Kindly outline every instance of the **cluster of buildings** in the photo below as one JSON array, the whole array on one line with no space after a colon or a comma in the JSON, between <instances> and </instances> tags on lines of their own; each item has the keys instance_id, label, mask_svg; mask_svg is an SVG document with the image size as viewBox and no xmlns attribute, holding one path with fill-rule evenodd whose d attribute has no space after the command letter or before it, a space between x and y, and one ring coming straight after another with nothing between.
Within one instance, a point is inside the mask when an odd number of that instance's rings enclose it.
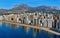
<instances>
[{"instance_id":1,"label":"cluster of buildings","mask_svg":"<svg viewBox=\"0 0 60 38\"><path fill-rule=\"evenodd\" d=\"M53 28L60 29L60 16L57 16L53 14L40 13L26 13L22 14L14 14L4 15L0 16L0 20L11 21L12 22L16 22L20 23L33 25L38 26L50 28Z\"/></svg>"}]
</instances>

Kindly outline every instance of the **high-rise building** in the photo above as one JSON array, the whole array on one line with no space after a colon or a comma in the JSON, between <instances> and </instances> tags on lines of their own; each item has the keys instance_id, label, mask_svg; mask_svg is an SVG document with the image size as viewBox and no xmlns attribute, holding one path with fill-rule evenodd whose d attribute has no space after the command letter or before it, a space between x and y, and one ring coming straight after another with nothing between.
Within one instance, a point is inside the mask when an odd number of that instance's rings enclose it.
<instances>
[{"instance_id":1,"label":"high-rise building","mask_svg":"<svg viewBox=\"0 0 60 38\"><path fill-rule=\"evenodd\" d=\"M39 26L43 26L43 24L42 19L39 19Z\"/></svg>"},{"instance_id":2,"label":"high-rise building","mask_svg":"<svg viewBox=\"0 0 60 38\"><path fill-rule=\"evenodd\" d=\"M53 19L53 26L51 27L56 28L57 24L57 16L54 16Z\"/></svg>"},{"instance_id":3,"label":"high-rise building","mask_svg":"<svg viewBox=\"0 0 60 38\"><path fill-rule=\"evenodd\" d=\"M59 31L60 29L60 17L59 15L58 26Z\"/></svg>"},{"instance_id":4,"label":"high-rise building","mask_svg":"<svg viewBox=\"0 0 60 38\"><path fill-rule=\"evenodd\" d=\"M48 23L48 28L52 28L52 22L54 22L50 19L47 19Z\"/></svg>"},{"instance_id":5,"label":"high-rise building","mask_svg":"<svg viewBox=\"0 0 60 38\"><path fill-rule=\"evenodd\" d=\"M38 13L34 13L33 19L33 23L34 25L38 25L38 17L39 17Z\"/></svg>"},{"instance_id":6,"label":"high-rise building","mask_svg":"<svg viewBox=\"0 0 60 38\"><path fill-rule=\"evenodd\" d=\"M47 20L45 19L41 21L43 21L43 27L47 27Z\"/></svg>"},{"instance_id":7,"label":"high-rise building","mask_svg":"<svg viewBox=\"0 0 60 38\"><path fill-rule=\"evenodd\" d=\"M52 14L48 14L47 19L48 24L48 28L52 28L53 22L53 15Z\"/></svg>"}]
</instances>

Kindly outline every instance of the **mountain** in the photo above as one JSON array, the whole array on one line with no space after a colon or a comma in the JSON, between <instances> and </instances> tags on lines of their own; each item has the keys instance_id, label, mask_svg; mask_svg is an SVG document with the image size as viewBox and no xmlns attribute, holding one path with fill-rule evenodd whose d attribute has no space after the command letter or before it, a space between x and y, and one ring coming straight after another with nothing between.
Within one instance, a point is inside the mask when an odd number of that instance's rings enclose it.
<instances>
[{"instance_id":1,"label":"mountain","mask_svg":"<svg viewBox=\"0 0 60 38\"><path fill-rule=\"evenodd\" d=\"M13 9L14 10L26 10L24 9L28 10L29 6L26 4L16 4Z\"/></svg>"},{"instance_id":2,"label":"mountain","mask_svg":"<svg viewBox=\"0 0 60 38\"><path fill-rule=\"evenodd\" d=\"M37 12L35 11L42 12L60 12L60 11L57 7L53 6L54 7L50 6L42 6L32 7L26 4L18 4L14 6L15 7L11 9L14 10L27 10L27 12Z\"/></svg>"},{"instance_id":3,"label":"mountain","mask_svg":"<svg viewBox=\"0 0 60 38\"><path fill-rule=\"evenodd\" d=\"M0 14L5 14L9 13L7 14L12 13L21 13L25 12L28 13L32 13L37 11L37 12L50 13L60 13L60 9L56 8L58 7L52 6L39 6L33 7L26 4L16 4L13 8L8 10L6 9L0 9Z\"/></svg>"}]
</instances>

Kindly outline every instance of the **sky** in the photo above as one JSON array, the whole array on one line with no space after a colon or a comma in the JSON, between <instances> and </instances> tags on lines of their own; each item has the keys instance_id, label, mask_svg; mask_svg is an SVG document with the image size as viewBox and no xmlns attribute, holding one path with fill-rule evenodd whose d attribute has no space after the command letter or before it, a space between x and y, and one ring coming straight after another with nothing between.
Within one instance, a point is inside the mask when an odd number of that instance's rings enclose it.
<instances>
[{"instance_id":1,"label":"sky","mask_svg":"<svg viewBox=\"0 0 60 38\"><path fill-rule=\"evenodd\" d=\"M0 9L3 9L1 8L6 9L10 9L14 7L14 5L19 4L28 4L30 6L43 6L41 5L50 6L55 6L59 8L60 8L60 0L0 0Z\"/></svg>"}]
</instances>

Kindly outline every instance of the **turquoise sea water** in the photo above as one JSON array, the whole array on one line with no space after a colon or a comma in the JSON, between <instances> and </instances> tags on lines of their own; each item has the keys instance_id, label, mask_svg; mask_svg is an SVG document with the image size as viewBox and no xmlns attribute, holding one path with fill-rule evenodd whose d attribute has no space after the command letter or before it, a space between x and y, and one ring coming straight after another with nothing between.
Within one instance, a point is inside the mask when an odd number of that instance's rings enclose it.
<instances>
[{"instance_id":1,"label":"turquoise sea water","mask_svg":"<svg viewBox=\"0 0 60 38\"><path fill-rule=\"evenodd\" d=\"M35 32L33 35L33 29L31 27L28 31L28 32L25 30L23 30L25 29L20 26L16 26L18 27L14 28L14 25L11 24L11 25L3 23L1 24L0 25L0 38L60 38L60 37L56 36L53 34L50 35L50 34L42 30L38 33L35 35L34 36Z\"/></svg>"}]
</instances>

